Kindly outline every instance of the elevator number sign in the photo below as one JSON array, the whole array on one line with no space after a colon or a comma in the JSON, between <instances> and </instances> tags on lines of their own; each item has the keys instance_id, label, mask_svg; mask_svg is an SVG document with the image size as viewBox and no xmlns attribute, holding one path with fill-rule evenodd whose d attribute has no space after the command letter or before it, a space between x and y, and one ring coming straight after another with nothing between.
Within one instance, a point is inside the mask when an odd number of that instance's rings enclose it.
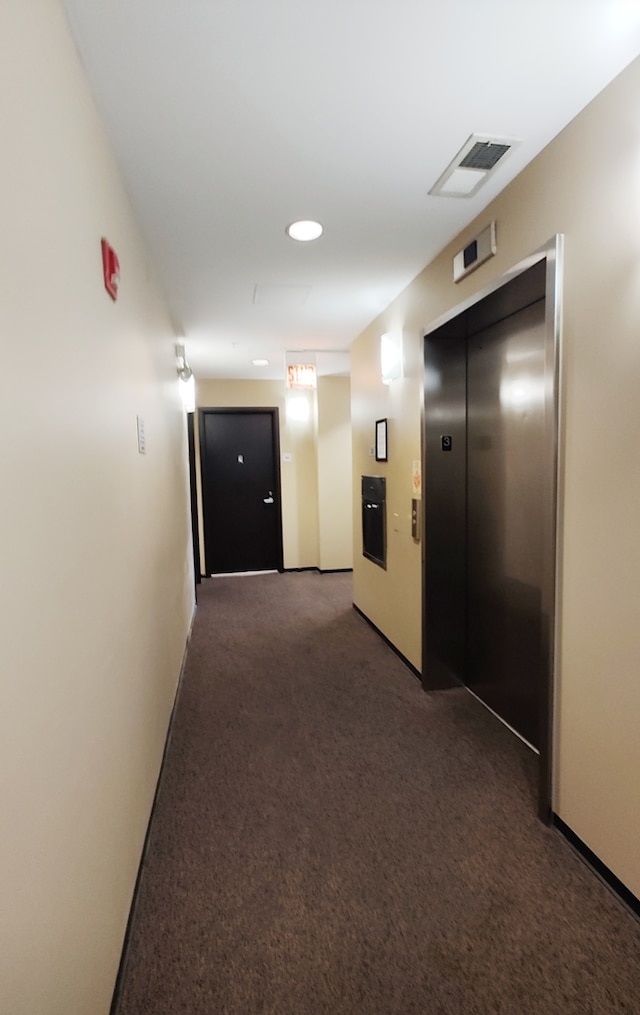
<instances>
[{"instance_id":1,"label":"elevator number sign","mask_svg":"<svg viewBox=\"0 0 640 1015\"><path fill-rule=\"evenodd\" d=\"M452 435L441 435L441 447L442 451L448 452L452 451Z\"/></svg>"}]
</instances>

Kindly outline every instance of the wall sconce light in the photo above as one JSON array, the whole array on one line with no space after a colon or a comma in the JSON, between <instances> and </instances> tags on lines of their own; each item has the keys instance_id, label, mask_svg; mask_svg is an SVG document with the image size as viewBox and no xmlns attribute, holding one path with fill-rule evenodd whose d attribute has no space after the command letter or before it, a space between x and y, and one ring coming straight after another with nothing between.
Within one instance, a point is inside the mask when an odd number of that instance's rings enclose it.
<instances>
[{"instance_id":1,"label":"wall sconce light","mask_svg":"<svg viewBox=\"0 0 640 1015\"><path fill-rule=\"evenodd\" d=\"M288 422L301 422L305 423L309 421L311 410L310 404L307 396L303 395L289 396L286 400L286 414Z\"/></svg>"},{"instance_id":2,"label":"wall sconce light","mask_svg":"<svg viewBox=\"0 0 640 1015\"><path fill-rule=\"evenodd\" d=\"M195 412L195 380L192 370L187 361L184 342L176 342L176 352L177 370L179 381L180 392L185 412Z\"/></svg>"},{"instance_id":3,"label":"wall sconce light","mask_svg":"<svg viewBox=\"0 0 640 1015\"><path fill-rule=\"evenodd\" d=\"M402 377L403 354L402 347L402 332L398 333L386 333L380 336L380 361L382 382L388 385L392 381Z\"/></svg>"}]
</instances>

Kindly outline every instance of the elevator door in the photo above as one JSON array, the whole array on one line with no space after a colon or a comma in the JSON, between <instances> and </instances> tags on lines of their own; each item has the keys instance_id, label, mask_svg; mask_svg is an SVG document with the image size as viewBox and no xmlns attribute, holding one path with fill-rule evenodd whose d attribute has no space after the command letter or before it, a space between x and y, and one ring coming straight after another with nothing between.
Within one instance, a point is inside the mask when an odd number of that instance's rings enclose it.
<instances>
[{"instance_id":1,"label":"elevator door","mask_svg":"<svg viewBox=\"0 0 640 1015\"><path fill-rule=\"evenodd\" d=\"M467 337L467 549L466 580L467 656L465 684L534 747L539 747L544 663L542 656L542 600L545 469L545 349L544 302L543 298L496 324Z\"/></svg>"}]
</instances>

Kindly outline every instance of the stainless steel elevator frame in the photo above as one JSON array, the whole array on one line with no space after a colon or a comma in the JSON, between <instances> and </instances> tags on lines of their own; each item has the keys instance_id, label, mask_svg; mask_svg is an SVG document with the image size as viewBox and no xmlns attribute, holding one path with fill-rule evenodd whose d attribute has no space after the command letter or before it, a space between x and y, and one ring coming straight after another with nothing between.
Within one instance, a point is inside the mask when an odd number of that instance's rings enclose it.
<instances>
[{"instance_id":1,"label":"stainless steel elevator frame","mask_svg":"<svg viewBox=\"0 0 640 1015\"><path fill-rule=\"evenodd\" d=\"M538 804L539 815L543 821L550 822L553 807L555 738L554 724L559 631L557 611L557 593L560 583L560 555L558 548L561 461L559 436L561 424L561 344L563 237L559 234L490 284L431 323L423 332L426 349L428 337L438 332L456 341L466 313L540 262L545 261L544 358L545 362L544 435L546 478L543 496L543 560L541 582L542 612L541 651L544 661L542 696L544 715L541 723ZM426 691L433 691L458 685L462 682L454 676L457 667L464 668L464 660L455 658L457 637L464 641L465 633L462 620L460 630L446 632L453 655L451 667L440 665L435 652L430 653L430 637L434 642L439 636L437 623L432 624L430 635L427 611L427 589L439 580L429 572L427 528L429 524L428 511L424 510L422 523L423 567L423 684ZM421 437L424 490L428 490L430 461L425 448L425 433L429 377L424 372ZM467 551L452 541L446 551L456 555ZM431 610L447 610L446 602L440 604L431 595ZM465 378L451 377L449 383L466 384Z\"/></svg>"}]
</instances>

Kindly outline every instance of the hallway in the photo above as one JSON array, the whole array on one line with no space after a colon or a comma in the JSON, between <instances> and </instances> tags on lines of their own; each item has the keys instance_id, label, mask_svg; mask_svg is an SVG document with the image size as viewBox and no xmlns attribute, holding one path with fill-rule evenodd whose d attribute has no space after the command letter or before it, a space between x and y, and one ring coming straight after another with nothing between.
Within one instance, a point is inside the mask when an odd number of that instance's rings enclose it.
<instances>
[{"instance_id":1,"label":"hallway","mask_svg":"<svg viewBox=\"0 0 640 1015\"><path fill-rule=\"evenodd\" d=\"M414 676L351 607L351 575L307 572L206 580L203 585L161 783L115 1012L119 1015L208 1015L394 1013L578 1015L636 1011L640 987L640 925L573 853L560 835L537 822L534 756L463 690L426 696Z\"/></svg>"}]
</instances>

